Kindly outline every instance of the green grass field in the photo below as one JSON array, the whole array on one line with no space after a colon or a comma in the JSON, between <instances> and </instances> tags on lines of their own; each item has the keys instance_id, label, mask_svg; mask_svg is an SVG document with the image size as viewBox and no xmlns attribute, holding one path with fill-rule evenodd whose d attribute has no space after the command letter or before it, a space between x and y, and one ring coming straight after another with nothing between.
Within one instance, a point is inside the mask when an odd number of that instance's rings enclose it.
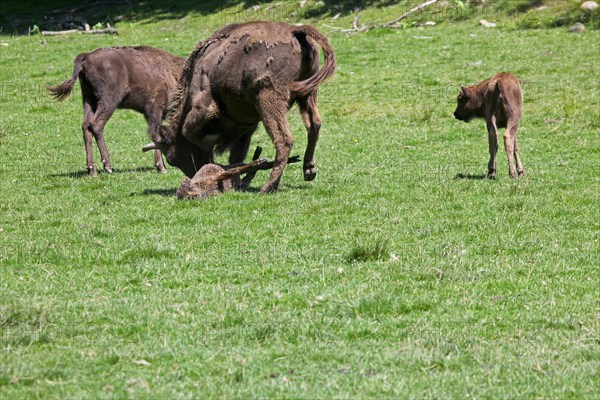
<instances>
[{"instance_id":1,"label":"green grass field","mask_svg":"<svg viewBox=\"0 0 600 400\"><path fill-rule=\"evenodd\" d=\"M335 21L326 13L311 22L329 37L338 57L337 75L319 91L323 126L317 152L319 173L314 182L303 182L301 164L289 165L276 195L257 194L269 174L259 173L249 193L229 193L203 201L176 201L173 196L184 175L172 167L166 176L155 173L151 156L140 149L148 141L144 117L131 111L117 111L104 130L116 173L87 178L81 129L82 109L78 82L71 99L57 104L44 93L45 84L58 84L72 74L72 61L78 53L106 46L148 44L185 57L196 43L224 23L253 18L239 3L235 8L168 18L132 18L115 24L120 35L0 36L0 398L430 398L598 398L600 394L600 243L600 33L592 28L581 34L567 34L567 27L523 30L515 15L497 16L497 28L482 28L477 18L455 19L424 28L410 26L424 16L411 18L404 29L377 29L349 36L334 27L350 28L355 14L345 13ZM487 137L484 121L461 123L452 117L459 85L476 83L505 69L523 80L524 114L518 136L527 176L511 181L502 144L498 154L498 180L483 179L488 163ZM387 21L402 13L403 5L362 9L360 22ZM303 154L307 136L295 107L289 114L295 141L293 154ZM275 151L262 127L252 139L272 159ZM272 14L273 19L299 21L288 11Z\"/></svg>"}]
</instances>

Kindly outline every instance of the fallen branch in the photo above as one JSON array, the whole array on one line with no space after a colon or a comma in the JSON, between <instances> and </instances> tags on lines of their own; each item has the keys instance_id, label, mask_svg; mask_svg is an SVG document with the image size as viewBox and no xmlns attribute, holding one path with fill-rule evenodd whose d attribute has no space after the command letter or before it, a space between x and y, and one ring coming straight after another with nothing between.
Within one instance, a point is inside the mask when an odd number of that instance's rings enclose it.
<instances>
[{"instance_id":1,"label":"fallen branch","mask_svg":"<svg viewBox=\"0 0 600 400\"><path fill-rule=\"evenodd\" d=\"M44 36L51 36L64 35L79 32L81 31L77 29L70 29L72 30L54 31L41 31L41 35Z\"/></svg>"},{"instance_id":2,"label":"fallen branch","mask_svg":"<svg viewBox=\"0 0 600 400\"><path fill-rule=\"evenodd\" d=\"M353 21L353 27L350 29L341 29L338 31L345 33L357 33L366 31L370 29L367 25L364 25L360 27L358 26L358 22L359 16L356 16Z\"/></svg>"},{"instance_id":3,"label":"fallen branch","mask_svg":"<svg viewBox=\"0 0 600 400\"><path fill-rule=\"evenodd\" d=\"M332 26L328 26L328 27L336 29L337 32L341 32L350 34L368 31L368 30L378 28L394 28L394 25L416 12L422 10L426 7L437 2L439 0L429 0L411 9L397 18L393 20L386 23L370 26L366 25L358 26L359 15L355 16L352 24L352 28L348 29L344 29ZM425 25L430 25L426 23Z\"/></svg>"},{"instance_id":4,"label":"fallen branch","mask_svg":"<svg viewBox=\"0 0 600 400\"><path fill-rule=\"evenodd\" d=\"M426 7L437 2L439 0L429 0L411 9L399 17L389 22L375 26L378 28L387 27L391 27L415 12L420 11Z\"/></svg>"},{"instance_id":5,"label":"fallen branch","mask_svg":"<svg viewBox=\"0 0 600 400\"><path fill-rule=\"evenodd\" d=\"M74 29L59 31L41 31L41 36L52 36L65 35L74 33L97 34L118 34L118 31L109 24L107 24L107 28L103 29L90 29L82 30Z\"/></svg>"},{"instance_id":6,"label":"fallen branch","mask_svg":"<svg viewBox=\"0 0 600 400\"><path fill-rule=\"evenodd\" d=\"M108 26L104 29L94 29L90 30L82 31L83 33L94 34L118 34L117 30L114 28L109 24L106 25Z\"/></svg>"}]
</instances>

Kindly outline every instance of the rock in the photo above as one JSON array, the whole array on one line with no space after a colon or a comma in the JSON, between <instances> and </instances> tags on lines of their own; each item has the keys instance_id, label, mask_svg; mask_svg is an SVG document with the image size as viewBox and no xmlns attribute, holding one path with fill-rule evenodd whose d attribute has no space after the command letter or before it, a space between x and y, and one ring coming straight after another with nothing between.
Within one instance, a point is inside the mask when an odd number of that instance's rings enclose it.
<instances>
[{"instance_id":1,"label":"rock","mask_svg":"<svg viewBox=\"0 0 600 400\"><path fill-rule=\"evenodd\" d=\"M568 32L575 33L580 33L584 32L586 28L585 28L584 24L578 22L569 28Z\"/></svg>"},{"instance_id":2,"label":"rock","mask_svg":"<svg viewBox=\"0 0 600 400\"><path fill-rule=\"evenodd\" d=\"M586 11L589 11L597 9L599 5L598 4L596 1L585 1L585 2L581 4L580 8Z\"/></svg>"},{"instance_id":3,"label":"rock","mask_svg":"<svg viewBox=\"0 0 600 400\"><path fill-rule=\"evenodd\" d=\"M483 65L483 61L481 60L474 62L469 62L465 63L465 67L469 68L474 67L478 67L482 65Z\"/></svg>"},{"instance_id":4,"label":"rock","mask_svg":"<svg viewBox=\"0 0 600 400\"><path fill-rule=\"evenodd\" d=\"M478 22L481 23L479 24L485 27L496 27L496 23L490 22L484 19L482 19Z\"/></svg>"}]
</instances>

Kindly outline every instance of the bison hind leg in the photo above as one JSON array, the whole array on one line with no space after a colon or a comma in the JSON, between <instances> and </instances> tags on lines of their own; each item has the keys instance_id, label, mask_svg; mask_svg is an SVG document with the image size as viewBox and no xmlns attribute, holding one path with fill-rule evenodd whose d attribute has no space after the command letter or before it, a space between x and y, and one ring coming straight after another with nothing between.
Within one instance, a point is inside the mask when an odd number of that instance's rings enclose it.
<instances>
[{"instance_id":1,"label":"bison hind leg","mask_svg":"<svg viewBox=\"0 0 600 400\"><path fill-rule=\"evenodd\" d=\"M276 191L289 157L294 140L291 134L289 124L287 118L288 104L287 99L282 98L275 90L263 90L259 95L258 107L261 118L266 130L275 146L276 154L273 168L268 180L261 190L261 193L271 193Z\"/></svg>"},{"instance_id":2,"label":"bison hind leg","mask_svg":"<svg viewBox=\"0 0 600 400\"><path fill-rule=\"evenodd\" d=\"M306 97L298 100L299 108L305 127L307 131L308 139L307 145L304 157L304 181L311 181L315 179L317 173L316 162L314 155L320 132L321 121L317 106L317 92L315 91Z\"/></svg>"}]
</instances>

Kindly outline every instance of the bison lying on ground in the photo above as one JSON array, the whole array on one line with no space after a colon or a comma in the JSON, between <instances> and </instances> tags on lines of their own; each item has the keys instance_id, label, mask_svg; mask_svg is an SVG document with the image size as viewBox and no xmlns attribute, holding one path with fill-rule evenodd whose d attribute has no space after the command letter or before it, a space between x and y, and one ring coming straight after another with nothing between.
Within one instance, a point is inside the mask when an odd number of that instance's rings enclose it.
<instances>
[{"instance_id":1,"label":"bison lying on ground","mask_svg":"<svg viewBox=\"0 0 600 400\"><path fill-rule=\"evenodd\" d=\"M273 167L274 162L267 162L266 159L259 159L262 149L258 146L253 157L253 161L247 164L242 163L226 166L210 163L206 164L196 173L192 179L185 177L181 185L176 193L176 197L180 199L185 199L206 198L232 190L246 190L258 170L269 169ZM297 162L301 159L297 156L288 159L288 164ZM242 173L246 173L243 179L239 179Z\"/></svg>"},{"instance_id":2,"label":"bison lying on ground","mask_svg":"<svg viewBox=\"0 0 600 400\"><path fill-rule=\"evenodd\" d=\"M272 173L260 192L271 192L277 189L293 143L286 114L294 103L298 104L308 135L308 141L304 159L304 178L311 181L317 175L314 154L321 124L317 106L317 88L333 74L335 69L335 54L327 38L311 26L291 26L285 23L251 22L228 25L197 45L187 60L179 82L177 95L169 111L168 124L160 128L160 139L144 147L144 150L159 149L165 153L168 163L179 168L190 178L200 167L212 160L213 152L221 153L229 149L229 164L241 163L247 154L251 138L261 120L277 149ZM319 70L319 46L324 52L324 66Z\"/></svg>"},{"instance_id":3,"label":"bison lying on ground","mask_svg":"<svg viewBox=\"0 0 600 400\"><path fill-rule=\"evenodd\" d=\"M485 118L488 132L490 157L488 165L488 177L496 178L496 155L498 147L497 134L497 128L506 128L504 135L504 144L508 159L510 177L514 178L525 174L520 157L517 141L517 131L522 112L522 93L517 78L509 73L502 72L476 85L462 88L457 99L458 104L454 114L456 119L468 122L474 118Z\"/></svg>"},{"instance_id":4,"label":"bison lying on ground","mask_svg":"<svg viewBox=\"0 0 600 400\"><path fill-rule=\"evenodd\" d=\"M90 53L81 53L75 58L73 76L61 84L53 87L48 87L49 93L58 100L66 99L72 90L75 80L79 77L83 100L84 117L82 127L86 152L88 173L92 176L96 176L96 169L93 160L92 136L97 143L105 170L111 174L112 166L103 135L104 126L117 108L131 109L144 114L148 124L148 132L152 139L156 141L159 128L178 81L179 76L186 60L159 49L141 46L139 47L119 47L98 49ZM166 172L159 149L155 153L155 165L159 172Z\"/></svg>"}]
</instances>

